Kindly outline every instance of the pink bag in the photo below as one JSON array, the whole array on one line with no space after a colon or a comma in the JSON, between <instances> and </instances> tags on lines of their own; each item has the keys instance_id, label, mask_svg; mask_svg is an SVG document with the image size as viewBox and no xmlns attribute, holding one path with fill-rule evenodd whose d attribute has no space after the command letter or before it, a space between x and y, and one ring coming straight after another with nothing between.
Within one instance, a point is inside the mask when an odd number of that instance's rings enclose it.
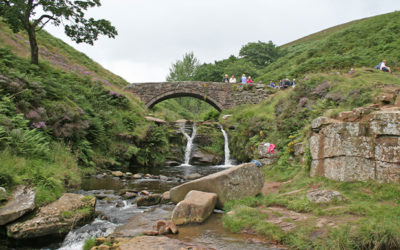
<instances>
[{"instance_id":1,"label":"pink bag","mask_svg":"<svg viewBox=\"0 0 400 250\"><path fill-rule=\"evenodd\" d=\"M268 149L268 153L274 154L272 153L274 153L275 145L274 144L270 144L269 148Z\"/></svg>"}]
</instances>

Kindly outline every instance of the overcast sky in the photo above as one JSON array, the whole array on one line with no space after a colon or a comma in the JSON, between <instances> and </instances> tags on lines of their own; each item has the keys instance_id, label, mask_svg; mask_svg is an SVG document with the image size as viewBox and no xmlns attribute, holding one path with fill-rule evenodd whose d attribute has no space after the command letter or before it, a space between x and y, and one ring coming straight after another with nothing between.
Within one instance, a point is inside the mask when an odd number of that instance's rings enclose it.
<instances>
[{"instance_id":1,"label":"overcast sky","mask_svg":"<svg viewBox=\"0 0 400 250\"><path fill-rule=\"evenodd\" d=\"M326 28L357 19L400 10L400 0L245 0L102 0L102 7L91 9L88 14L96 18L106 18L117 28L119 34L116 39L100 38L93 46L81 44L77 45L64 35L62 27L47 26L48 31L84 53L111 71L121 76L130 82L141 82L164 81L168 73L171 64L182 57L184 53L192 51L201 62L211 62L229 57L231 55L237 55L241 47L249 42L264 41L272 40L278 46Z\"/></svg>"}]
</instances>

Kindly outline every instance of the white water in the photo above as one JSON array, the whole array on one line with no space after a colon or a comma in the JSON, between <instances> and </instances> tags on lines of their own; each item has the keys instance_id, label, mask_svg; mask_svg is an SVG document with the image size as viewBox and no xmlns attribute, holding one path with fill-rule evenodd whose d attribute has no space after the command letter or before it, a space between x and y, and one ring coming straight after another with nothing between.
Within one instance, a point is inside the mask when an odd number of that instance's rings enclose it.
<instances>
[{"instance_id":1,"label":"white water","mask_svg":"<svg viewBox=\"0 0 400 250\"><path fill-rule=\"evenodd\" d=\"M99 237L106 236L110 235L118 225L111 222L99 219L95 219L92 223L86 225L80 228L70 231L64 240L62 245L58 250L73 250L82 249L83 246L86 239Z\"/></svg>"},{"instance_id":2,"label":"white water","mask_svg":"<svg viewBox=\"0 0 400 250\"><path fill-rule=\"evenodd\" d=\"M224 151L225 157L224 166L231 166L232 164L231 160L230 159L230 154L229 143L229 139L227 134L225 130L224 130L222 125L219 125L224 137Z\"/></svg>"},{"instance_id":3,"label":"white water","mask_svg":"<svg viewBox=\"0 0 400 250\"><path fill-rule=\"evenodd\" d=\"M193 141L196 135L196 123L193 123L192 132L191 136L188 135L185 131L185 123L180 123L180 130L183 134L187 140L187 146L186 144L184 163L180 165L183 166L191 166L190 163L191 154L193 146Z\"/></svg>"}]
</instances>

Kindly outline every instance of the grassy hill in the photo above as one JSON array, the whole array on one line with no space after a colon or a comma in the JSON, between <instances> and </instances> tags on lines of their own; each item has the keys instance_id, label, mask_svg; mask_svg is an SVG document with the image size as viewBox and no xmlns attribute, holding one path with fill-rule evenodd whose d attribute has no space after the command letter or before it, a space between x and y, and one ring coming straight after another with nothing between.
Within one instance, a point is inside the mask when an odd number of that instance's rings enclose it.
<instances>
[{"instance_id":1,"label":"grassy hill","mask_svg":"<svg viewBox=\"0 0 400 250\"><path fill-rule=\"evenodd\" d=\"M168 130L144 119L147 109L136 97L123 89L127 82L103 68L85 55L75 50L60 40L53 37L44 31L38 33L41 63L37 66L29 63L29 45L23 33L13 34L4 24L0 23L0 159L0 186L5 187L9 190L14 186L20 184L34 185L38 191L36 198L39 205L56 199L67 188L79 185L81 174L85 172L93 172L97 168L113 169L120 168L127 168L132 165L153 166L161 164L168 153Z\"/></svg>"},{"instance_id":2,"label":"grassy hill","mask_svg":"<svg viewBox=\"0 0 400 250\"><path fill-rule=\"evenodd\" d=\"M373 67L379 63L382 59L386 59L389 66L395 69L398 69L400 57L400 36L398 35L400 31L400 12L396 11L391 13L359 20L340 25L302 38L282 46L284 55L276 61L265 68L260 70L258 79L268 83L271 79L294 78L302 77L306 73L314 72L329 71L336 69L349 69L352 67Z\"/></svg>"},{"instance_id":3,"label":"grassy hill","mask_svg":"<svg viewBox=\"0 0 400 250\"><path fill-rule=\"evenodd\" d=\"M261 104L249 105L225 111L221 115L232 114L229 118L219 120L226 127L235 128L229 131L230 145L234 158L244 162L257 158L257 149L259 144L267 142L276 144L279 152L277 163L263 168L269 189L279 186L279 190L267 190L263 195L232 201L226 205L225 209L233 211L223 217L224 226L235 232L254 232L295 249L398 249L400 245L400 216L398 206L400 202L400 183L385 184L373 182L356 182L346 183L328 180L324 178L310 178L309 172L311 160L309 149L305 150L304 162L294 155L294 145L301 142L307 146L311 131L311 121L320 116L335 118L342 111L346 111L376 103L380 105L377 99L382 93L393 93L393 89L400 89L400 78L396 71L393 75L371 68L384 58L395 68L399 60L400 30L400 12L388 14L347 23L301 39L283 46L284 56L260 71L258 79L267 82L272 79L291 77L299 77L296 87L285 90L278 90ZM337 201L324 205L314 204L307 199L306 192L316 188L340 191L346 197L344 201ZM294 230L287 230L267 221L274 221L274 217L283 218L282 225L286 222L294 223L299 227ZM328 227L322 232L315 222L321 219L334 221L337 225ZM298 213L310 219L296 221L289 216ZM280 212L266 213L271 206L277 208ZM354 67L355 73L347 74L350 67Z\"/></svg>"}]
</instances>

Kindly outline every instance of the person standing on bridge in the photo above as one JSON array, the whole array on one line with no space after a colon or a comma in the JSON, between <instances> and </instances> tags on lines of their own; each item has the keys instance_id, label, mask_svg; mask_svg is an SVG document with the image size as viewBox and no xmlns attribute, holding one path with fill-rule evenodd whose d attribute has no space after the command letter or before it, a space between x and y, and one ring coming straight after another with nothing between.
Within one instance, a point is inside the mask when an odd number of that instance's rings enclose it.
<instances>
[{"instance_id":1,"label":"person standing on bridge","mask_svg":"<svg viewBox=\"0 0 400 250\"><path fill-rule=\"evenodd\" d=\"M244 73L241 78L241 82L242 84L246 84L247 80L246 76Z\"/></svg>"},{"instance_id":2,"label":"person standing on bridge","mask_svg":"<svg viewBox=\"0 0 400 250\"><path fill-rule=\"evenodd\" d=\"M225 83L229 83L229 78L228 74L225 74L224 78L223 79L224 84Z\"/></svg>"},{"instance_id":3,"label":"person standing on bridge","mask_svg":"<svg viewBox=\"0 0 400 250\"><path fill-rule=\"evenodd\" d=\"M237 81L234 75L233 74L229 80L229 83L237 83Z\"/></svg>"}]
</instances>

